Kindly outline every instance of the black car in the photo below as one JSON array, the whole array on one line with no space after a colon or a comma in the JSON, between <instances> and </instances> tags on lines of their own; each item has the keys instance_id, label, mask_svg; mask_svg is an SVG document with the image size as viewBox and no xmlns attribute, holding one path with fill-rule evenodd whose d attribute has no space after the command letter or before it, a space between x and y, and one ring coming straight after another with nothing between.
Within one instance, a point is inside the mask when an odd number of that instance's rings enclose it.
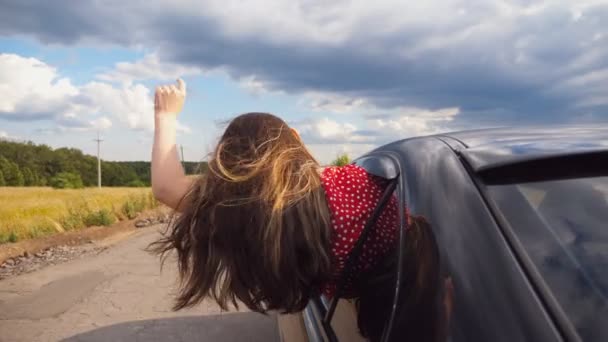
<instances>
[{"instance_id":1,"label":"black car","mask_svg":"<svg viewBox=\"0 0 608 342\"><path fill-rule=\"evenodd\" d=\"M373 174L394 181L400 205L409 209L414 214L428 218L439 247L443 267L453 280L454 304L449 335L449 341L608 341L608 127L570 126L545 128L510 128L468 131L402 140L380 147L353 161ZM285 341L352 341L357 339L356 316L348 306L336 309L335 303L321 297L312 301L298 319L279 321ZM391 319L387 320L383 340L390 341L395 328ZM400 305L397 295L393 307Z\"/></svg>"}]
</instances>

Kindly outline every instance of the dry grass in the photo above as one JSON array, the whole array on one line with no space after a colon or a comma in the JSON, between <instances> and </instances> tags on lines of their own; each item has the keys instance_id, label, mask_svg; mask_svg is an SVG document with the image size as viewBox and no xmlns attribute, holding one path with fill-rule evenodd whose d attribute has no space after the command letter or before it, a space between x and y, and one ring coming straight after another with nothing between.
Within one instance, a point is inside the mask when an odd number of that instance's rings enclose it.
<instances>
[{"instance_id":1,"label":"dry grass","mask_svg":"<svg viewBox=\"0 0 608 342\"><path fill-rule=\"evenodd\" d=\"M133 218L139 212L157 206L149 188L111 188L57 189L42 187L0 187L0 243L16 241L95 225L108 225L118 220Z\"/></svg>"}]
</instances>

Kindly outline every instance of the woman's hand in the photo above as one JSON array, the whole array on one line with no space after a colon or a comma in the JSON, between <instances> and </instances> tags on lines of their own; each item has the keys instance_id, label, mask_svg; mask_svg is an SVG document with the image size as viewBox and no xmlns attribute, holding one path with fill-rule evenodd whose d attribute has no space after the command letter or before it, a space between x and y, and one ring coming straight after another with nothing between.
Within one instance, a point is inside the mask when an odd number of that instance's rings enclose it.
<instances>
[{"instance_id":1,"label":"woman's hand","mask_svg":"<svg viewBox=\"0 0 608 342\"><path fill-rule=\"evenodd\" d=\"M181 79L177 79L177 85L170 85L160 86L156 88L155 97L155 114L157 117L161 115L172 115L176 116L182 110L186 95L186 83Z\"/></svg>"}]
</instances>

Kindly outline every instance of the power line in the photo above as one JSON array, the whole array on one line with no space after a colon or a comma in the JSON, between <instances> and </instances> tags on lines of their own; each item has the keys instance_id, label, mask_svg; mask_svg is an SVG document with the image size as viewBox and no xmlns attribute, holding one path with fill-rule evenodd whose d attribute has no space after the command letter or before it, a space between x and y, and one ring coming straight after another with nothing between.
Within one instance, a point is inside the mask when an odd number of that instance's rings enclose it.
<instances>
[{"instance_id":1,"label":"power line","mask_svg":"<svg viewBox=\"0 0 608 342\"><path fill-rule=\"evenodd\" d=\"M98 171L98 187L101 188L101 169L100 150L100 143L103 141L100 137L99 131L97 131L97 139L95 139L93 140L97 142L97 151Z\"/></svg>"}]
</instances>

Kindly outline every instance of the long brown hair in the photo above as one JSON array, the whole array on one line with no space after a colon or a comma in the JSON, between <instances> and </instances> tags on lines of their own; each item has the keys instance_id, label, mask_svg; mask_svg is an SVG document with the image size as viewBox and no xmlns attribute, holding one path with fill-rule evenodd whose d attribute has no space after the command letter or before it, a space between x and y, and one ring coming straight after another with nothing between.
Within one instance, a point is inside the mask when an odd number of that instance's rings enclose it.
<instances>
[{"instance_id":1,"label":"long brown hair","mask_svg":"<svg viewBox=\"0 0 608 342\"><path fill-rule=\"evenodd\" d=\"M392 341L430 341L437 342L446 340L447 328L447 319L444 302L444 280L441 275L439 250L430 226L426 219L420 216L412 216L410 226L406 232L405 259L401 271L403 275L400 291L400 304L396 313L393 328ZM380 341L385 325L389 318L393 303L393 297L396 280L398 249L394 248L378 265L360 276L359 289L360 296L356 301L358 312L358 324L361 334L371 341Z\"/></svg>"},{"instance_id":2,"label":"long brown hair","mask_svg":"<svg viewBox=\"0 0 608 342\"><path fill-rule=\"evenodd\" d=\"M181 284L174 308L176 310L195 305L210 296L225 310L231 304L238 308L238 302L242 302L251 310L264 313L269 310L278 310L285 313L303 310L310 298L327 279L330 273L330 214L321 183L318 163L284 121L273 115L265 113L247 113L234 118L226 129L208 163L208 172L201 176L184 199L188 203L162 238L150 245L151 250L160 254L163 262L169 251L176 251Z\"/></svg>"}]
</instances>

